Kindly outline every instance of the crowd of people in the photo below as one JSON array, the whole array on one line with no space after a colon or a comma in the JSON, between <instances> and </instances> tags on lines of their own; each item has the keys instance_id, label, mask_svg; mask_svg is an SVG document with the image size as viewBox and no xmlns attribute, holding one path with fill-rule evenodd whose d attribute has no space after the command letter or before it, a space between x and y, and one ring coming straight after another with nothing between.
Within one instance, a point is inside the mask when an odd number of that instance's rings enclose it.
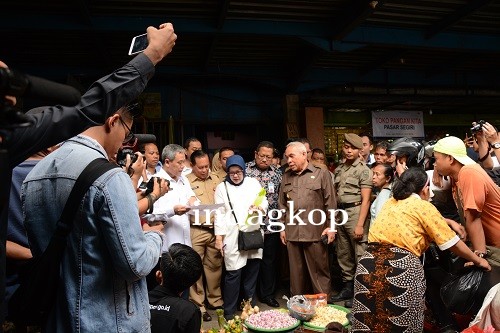
<instances>
[{"instance_id":1,"label":"crowd of people","mask_svg":"<svg viewBox=\"0 0 500 333\"><path fill-rule=\"evenodd\" d=\"M344 135L341 163L333 170L327 167L325 153L304 138L289 140L282 157L272 142L262 141L255 148L253 159L246 162L234 147L220 147L212 160L199 139L190 137L182 145L168 144L160 150L153 141L138 145L138 139L131 129L140 109L130 103L141 93L154 71L154 66L172 50L176 36L170 23L148 28L149 47L126 65L93 85L75 108L45 107L28 113L41 133L50 132L43 141L12 156L12 185L8 210L7 257L7 301L19 284L18 263L42 254L53 234L69 193L82 170L95 159L104 158L115 164L117 154L123 146L138 147L138 152L126 156L123 167L106 172L93 183L80 204L61 264L60 279L55 304L42 328L48 332L151 332L199 332L202 321L212 321L211 309L222 309L227 320L237 315L239 300L247 299L254 305L257 299L272 307L280 307L275 295L279 284L278 264L281 246L286 246L290 295L327 294L329 303L340 303L352 309L352 332L423 332L425 301L433 310L444 333L459 330L442 300L426 293L426 280L435 287L439 283L425 267L422 258L432 244L465 259L467 266L475 266L487 272L500 266L500 188L485 170L500 168L500 135L491 124L484 122L471 138L462 139L450 136L425 144L409 137L375 143L369 135L350 133ZM24 130L2 145L15 149L20 142L30 143L31 131ZM57 132L50 124L62 119L72 130ZM332 274L341 276L342 286L333 286ZM242 242L251 235L256 243L249 247ZM77 128L70 125L84 119Z\"/></svg>"}]
</instances>

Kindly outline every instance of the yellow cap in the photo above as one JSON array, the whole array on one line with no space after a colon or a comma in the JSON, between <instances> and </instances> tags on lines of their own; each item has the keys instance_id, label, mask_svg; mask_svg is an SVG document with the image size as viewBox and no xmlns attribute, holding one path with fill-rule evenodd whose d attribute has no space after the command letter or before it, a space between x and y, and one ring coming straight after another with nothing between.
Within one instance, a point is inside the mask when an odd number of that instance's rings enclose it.
<instances>
[{"instance_id":1,"label":"yellow cap","mask_svg":"<svg viewBox=\"0 0 500 333\"><path fill-rule=\"evenodd\" d=\"M452 156L456 160L463 165L469 165L477 163L470 158L467 154L466 146L463 141L459 138L453 136L449 136L439 140L435 145L433 151Z\"/></svg>"}]
</instances>

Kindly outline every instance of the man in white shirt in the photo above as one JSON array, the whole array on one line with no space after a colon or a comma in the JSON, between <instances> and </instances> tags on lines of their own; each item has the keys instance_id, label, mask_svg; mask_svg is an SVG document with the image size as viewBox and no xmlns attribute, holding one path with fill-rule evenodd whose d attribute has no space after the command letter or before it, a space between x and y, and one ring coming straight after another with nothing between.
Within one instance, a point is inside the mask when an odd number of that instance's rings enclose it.
<instances>
[{"instance_id":1,"label":"man in white shirt","mask_svg":"<svg viewBox=\"0 0 500 333\"><path fill-rule=\"evenodd\" d=\"M179 243L191 246L190 229L190 224L188 216L186 214L190 209L196 200L195 194L192 190L189 182L185 176L182 176L185 160L185 151L183 147L175 144L171 144L164 147L161 158L163 163L163 167L155 176L162 177L170 182L170 191L165 195L157 200L154 205L153 211L154 215L163 214L163 219L165 223L163 232L165 233L167 242L167 248L174 243Z\"/></svg>"},{"instance_id":2,"label":"man in white shirt","mask_svg":"<svg viewBox=\"0 0 500 333\"><path fill-rule=\"evenodd\" d=\"M362 134L358 135L361 137L363 143L363 147L360 151L360 154L365 162L367 166L371 166L375 161L374 155L370 152L373 150L373 142L372 137L366 134Z\"/></svg>"}]
</instances>

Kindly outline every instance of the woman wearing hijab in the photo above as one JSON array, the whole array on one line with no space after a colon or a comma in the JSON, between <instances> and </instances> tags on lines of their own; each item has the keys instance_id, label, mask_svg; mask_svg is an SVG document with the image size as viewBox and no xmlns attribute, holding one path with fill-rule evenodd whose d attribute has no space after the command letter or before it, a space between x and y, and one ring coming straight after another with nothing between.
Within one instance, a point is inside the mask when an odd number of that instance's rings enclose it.
<instances>
[{"instance_id":1,"label":"woman wearing hijab","mask_svg":"<svg viewBox=\"0 0 500 333\"><path fill-rule=\"evenodd\" d=\"M255 292L260 263L262 256L262 249L238 251L238 235L239 231L247 232L259 230L268 204L267 200L264 195L262 202L258 205L254 205L262 188L257 180L245 176L245 163L242 157L238 155L233 155L227 159L226 167L227 173L226 179L215 188L215 203L224 203L225 212L217 215L214 228L216 239L216 247L221 253L224 258L226 272L224 282L224 312L226 319L232 319L236 313L239 291L242 286L245 299L252 299L252 305L255 305ZM249 214L253 217L246 220Z\"/></svg>"},{"instance_id":2,"label":"woman wearing hijab","mask_svg":"<svg viewBox=\"0 0 500 333\"><path fill-rule=\"evenodd\" d=\"M414 167L405 171L400 177L395 179L393 186L393 197L387 201L371 227L368 239L368 245L358 264L355 279L355 291L353 309L352 332L423 332L424 314L424 296L426 285L423 267L419 258L433 240L442 251L448 249L476 266L488 270L492 269L486 260L474 254L447 224L445 220L433 205L429 201L429 178L422 168Z\"/></svg>"}]
</instances>

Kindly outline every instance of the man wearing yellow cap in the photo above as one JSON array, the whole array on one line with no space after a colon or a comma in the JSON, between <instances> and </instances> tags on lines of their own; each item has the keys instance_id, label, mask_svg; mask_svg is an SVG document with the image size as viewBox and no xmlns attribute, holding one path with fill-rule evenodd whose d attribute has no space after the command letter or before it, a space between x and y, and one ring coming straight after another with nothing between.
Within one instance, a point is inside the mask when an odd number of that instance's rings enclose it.
<instances>
[{"instance_id":1,"label":"man wearing yellow cap","mask_svg":"<svg viewBox=\"0 0 500 333\"><path fill-rule=\"evenodd\" d=\"M462 210L466 230L474 252L481 257L485 257L491 265L500 266L500 189L480 166L467 156L465 145L462 140L456 137L450 136L439 140L434 147L435 164L437 172L444 176L449 176L454 180L453 193L458 208Z\"/></svg>"},{"instance_id":2,"label":"man wearing yellow cap","mask_svg":"<svg viewBox=\"0 0 500 333\"><path fill-rule=\"evenodd\" d=\"M343 287L339 294L334 296L329 299L330 303L347 300L345 305L349 307L352 306L352 302L354 287L353 281L356 270L357 263L364 251L367 240L369 223L367 223L368 212L370 207L370 200L372 188L372 172L368 167L363 159L360 158L360 151L363 147L363 141L359 136L353 133L346 133L342 150L345 161L336 168L334 176L335 189L337 192L338 202L338 208L343 209L347 212L348 218L347 222L343 225L337 228L337 253L338 261L342 271Z\"/></svg>"}]
</instances>

